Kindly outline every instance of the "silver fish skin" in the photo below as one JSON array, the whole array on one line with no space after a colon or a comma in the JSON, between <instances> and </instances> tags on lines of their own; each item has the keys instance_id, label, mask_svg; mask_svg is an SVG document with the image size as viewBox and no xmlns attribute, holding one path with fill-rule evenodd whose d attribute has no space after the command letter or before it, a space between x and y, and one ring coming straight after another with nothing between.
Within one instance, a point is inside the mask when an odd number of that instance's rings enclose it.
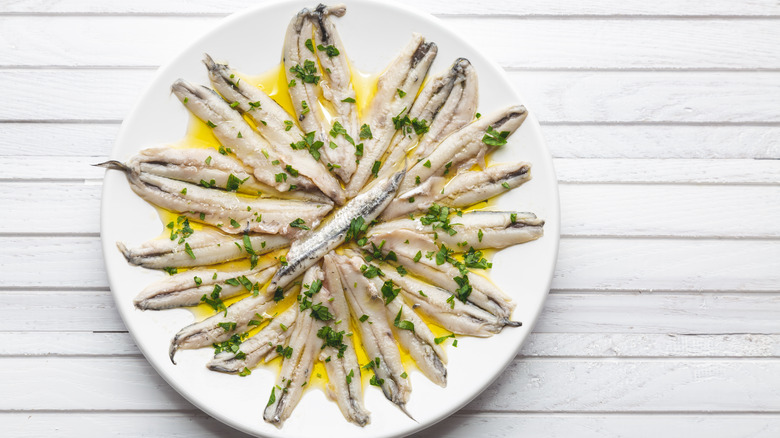
<instances>
[{"instance_id":1,"label":"silver fish skin","mask_svg":"<svg viewBox=\"0 0 780 438\"><path fill-rule=\"evenodd\" d=\"M349 258L345 256L334 255L345 289L346 295L352 314L356 318L355 323L360 333L363 347L368 357L374 360L373 369L377 379L382 381L381 388L386 398L401 408L403 412L409 415L405 408L411 393L411 381L400 376L405 372L391 326L390 326L381 294L374 284L363 276L359 267L365 263L360 257ZM365 315L369 318L364 322L360 322L357 315Z\"/></svg>"},{"instance_id":2,"label":"silver fish skin","mask_svg":"<svg viewBox=\"0 0 780 438\"><path fill-rule=\"evenodd\" d=\"M499 132L507 131L510 135L516 131L527 117L527 111L524 106L518 105L507 108L482 117L447 137L440 143L425 157L418 157L419 161L411 168L400 190L402 194L414 188L417 184L418 176L421 183L433 176L443 176L456 173L460 170L467 169L476 164L485 169L484 156L495 147L482 142L489 127Z\"/></svg>"},{"instance_id":3,"label":"silver fish skin","mask_svg":"<svg viewBox=\"0 0 780 438\"><path fill-rule=\"evenodd\" d=\"M363 139L364 149L355 173L346 188L347 196L355 196L366 184L372 175L372 169L388 148L396 130L393 118L409 111L429 69L438 51L436 44L425 40L420 34L414 34L412 39L378 79L376 93L362 122L370 127L372 138ZM398 90L402 90L406 94L402 97Z\"/></svg>"},{"instance_id":4,"label":"silver fish skin","mask_svg":"<svg viewBox=\"0 0 780 438\"><path fill-rule=\"evenodd\" d=\"M182 272L155 282L151 284L138 294L134 300L135 307L142 310L160 310L199 305L204 295L209 297L217 285L221 286L220 298L225 299L249 292L241 285L232 285L224 282L227 280L244 276L253 283L265 284L272 276L275 271L275 262L271 259L261 259L255 269L244 271L222 271L211 269L201 269ZM200 278L201 284L195 283L195 277Z\"/></svg>"},{"instance_id":5,"label":"silver fish skin","mask_svg":"<svg viewBox=\"0 0 780 438\"><path fill-rule=\"evenodd\" d=\"M339 359L337 349L333 347L325 347L320 354L320 360L324 362L328 376L327 396L336 401L342 413L346 419L361 426L367 425L370 421L370 414L364 406L361 380L361 372L354 345L352 336L343 336L343 342L347 348L343 351L343 355ZM350 313L336 260L332 252L323 257L323 266L324 276L323 291L327 292L334 299L330 304L335 321L332 325L332 330L350 332Z\"/></svg>"},{"instance_id":6,"label":"silver fish skin","mask_svg":"<svg viewBox=\"0 0 780 438\"><path fill-rule=\"evenodd\" d=\"M366 224L374 220L391 202L406 171L401 171L390 177L376 182L365 191L351 200L318 229L301 239L294 241L286 257L287 265L281 267L274 277L268 289L273 290L277 287L283 287L288 284L302 272L320 260L323 256L343 243L347 232L353 219L362 216Z\"/></svg>"},{"instance_id":7,"label":"silver fish skin","mask_svg":"<svg viewBox=\"0 0 780 438\"><path fill-rule=\"evenodd\" d=\"M228 235L211 228L204 228L193 233L186 241L190 248L194 258L187 253L185 243L178 244L178 240L162 239L152 239L137 246L129 247L121 242L117 242L117 246L130 264L152 269L162 269L168 267L183 268L210 265L248 257L244 244L243 236ZM276 235L247 235L252 249L258 256L287 246L291 243L288 238Z\"/></svg>"},{"instance_id":8,"label":"silver fish skin","mask_svg":"<svg viewBox=\"0 0 780 438\"><path fill-rule=\"evenodd\" d=\"M537 218L535 214L527 212L495 211L482 210L463 213L460 217L455 216L451 217L451 228L457 232L453 236L441 230L435 231L431 225L423 225L419 218L412 219L406 218L401 218L375 225L368 230L368 236L381 236L386 233L399 229L403 229L425 234L432 237L436 235L434 240L444 244L458 252L465 251L469 248L480 249L486 249L490 248L499 249L537 239L543 236L543 230L544 220ZM463 241L468 244L462 246Z\"/></svg>"},{"instance_id":9,"label":"silver fish skin","mask_svg":"<svg viewBox=\"0 0 780 438\"><path fill-rule=\"evenodd\" d=\"M223 146L230 148L243 163L253 169L253 174L257 180L282 192L290 191L291 187L295 186L299 189L316 190L316 187L310 179L302 175L293 176L294 172L286 171L285 167L295 164L284 162L283 157L277 155L271 144L256 132L243 118L239 112L234 110L227 102L214 91L207 87L191 84L179 78L172 86L172 92L192 114L209 124L215 136ZM276 178L276 174L284 174L285 178ZM273 162L278 160L280 164L274 166Z\"/></svg>"},{"instance_id":10,"label":"silver fish skin","mask_svg":"<svg viewBox=\"0 0 780 438\"><path fill-rule=\"evenodd\" d=\"M449 291L455 291L459 287L454 278L461 275L457 267L446 261L439 266L433 258L428 258L425 254L439 252L439 248L429 237L407 230L397 230L379 237L373 236L367 240L379 247L384 240L381 250L385 254L390 251L395 252L399 263L416 276L426 279L435 285ZM511 324L510 318L515 305L512 299L486 278L473 272L469 272L468 277L472 290L467 300L474 304ZM418 251L423 255L418 262L413 261ZM409 244L404 243L408 240Z\"/></svg>"},{"instance_id":11,"label":"silver fish skin","mask_svg":"<svg viewBox=\"0 0 780 438\"><path fill-rule=\"evenodd\" d=\"M465 171L448 180L442 177L432 177L418 186L398 196L382 213L381 219L388 220L409 214L418 211L426 211L435 203L451 207L461 208L470 206L506 192L521 185L531 179L530 163L514 163L498 164L481 171Z\"/></svg>"},{"instance_id":12,"label":"silver fish skin","mask_svg":"<svg viewBox=\"0 0 780 438\"><path fill-rule=\"evenodd\" d=\"M314 318L309 311L303 311L298 313L297 321L293 327L287 345L292 348L291 356L283 359L281 371L277 377L276 384L272 391L279 390L274 395L275 400L267 405L263 414L264 420L278 427L282 426L300 400L306 385L309 381L315 360L321 349L322 341L317 335L318 330L324 326L324 322ZM310 284L316 280L322 280L323 274L319 266L312 266L304 273L303 284Z\"/></svg>"},{"instance_id":13,"label":"silver fish skin","mask_svg":"<svg viewBox=\"0 0 780 438\"><path fill-rule=\"evenodd\" d=\"M260 135L266 139L283 165L291 165L302 175L310 179L317 188L340 206L345 202L344 190L334 176L330 174L323 164L316 160L308 149L293 149L290 145L303 140L303 133L282 107L261 90L249 83L236 80L237 74L226 65L217 63L208 55L204 55L204 63L207 67L212 84L219 93L234 104L237 109L254 121Z\"/></svg>"},{"instance_id":14,"label":"silver fish skin","mask_svg":"<svg viewBox=\"0 0 780 438\"><path fill-rule=\"evenodd\" d=\"M174 355L180 349L194 349L206 347L229 339L232 335L245 332L249 329L249 322L254 318L256 313L262 314L275 305L274 292L261 292L256 295L249 296L227 307L225 311L221 311L203 321L197 322L183 328L174 336L169 349L170 360L175 364ZM221 323L236 323L234 330L228 330L219 325Z\"/></svg>"},{"instance_id":15,"label":"silver fish skin","mask_svg":"<svg viewBox=\"0 0 780 438\"><path fill-rule=\"evenodd\" d=\"M293 200L265 198L246 198L230 192L209 189L196 185L140 172L116 161L109 161L99 166L124 171L133 191L145 200L153 204L180 214L193 220L214 226L229 234L250 233L280 234L290 238L301 233L301 228L292 227L290 223L300 218L311 228L316 227L321 219L332 209L332 204L327 204ZM235 227L232 221L237 222L239 226Z\"/></svg>"},{"instance_id":16,"label":"silver fish skin","mask_svg":"<svg viewBox=\"0 0 780 438\"><path fill-rule=\"evenodd\" d=\"M403 162L408 153L412 162L427 155L450 134L464 127L475 118L478 100L478 81L475 69L466 58L458 58L449 70L428 81L416 99L407 116L412 120L416 119L425 121L429 124L427 132L418 135L412 127L407 127L396 133L384 157L380 176L393 170L393 163Z\"/></svg>"},{"instance_id":17,"label":"silver fish skin","mask_svg":"<svg viewBox=\"0 0 780 438\"><path fill-rule=\"evenodd\" d=\"M408 275L401 276L393 267L383 263L377 263L387 278L400 287L404 300L412 305L415 310L423 314L442 327L455 334L482 337L488 337L500 332L506 324L504 320L484 310L469 302L462 302L456 298L448 291Z\"/></svg>"},{"instance_id":18,"label":"silver fish skin","mask_svg":"<svg viewBox=\"0 0 780 438\"><path fill-rule=\"evenodd\" d=\"M321 3L310 14L314 32L313 46L317 48L316 55L322 67L322 79L319 83L324 104L332 109L331 113L334 117L331 123L338 121L354 141L358 139L359 125L357 105L355 101L356 95L352 85L350 68L345 49L332 17L343 17L346 13L346 6L342 4L327 6ZM330 162L341 165L340 174L344 176L342 181L348 182L356 167L355 146L342 135L331 135L326 143L327 147L332 140L338 146L335 150L324 148ZM340 54L330 57L328 50L319 50L320 46L328 48L332 45Z\"/></svg>"},{"instance_id":19,"label":"silver fish skin","mask_svg":"<svg viewBox=\"0 0 780 438\"><path fill-rule=\"evenodd\" d=\"M293 305L276 317L271 317L267 315L261 315L264 319L271 318L270 322L257 333L248 339L241 343L239 351L245 355L237 357L237 353L225 351L219 353L206 365L210 370L219 372L235 374L242 372L245 368L252 369L258 365L263 359L268 357L270 353L275 352L277 345L285 345L294 327L298 314L298 305Z\"/></svg>"},{"instance_id":20,"label":"silver fish skin","mask_svg":"<svg viewBox=\"0 0 780 438\"><path fill-rule=\"evenodd\" d=\"M349 155L349 147L343 139L329 137L331 126L319 103L323 73L318 64L316 54L306 46L306 40L312 40L314 31L310 10L305 8L300 11L291 21L285 35L283 50L283 59L288 82L295 80L295 85L288 88L292 103L296 113L297 119L304 133L314 132L316 141L323 141L323 146L320 150L322 163L341 166L333 168L333 172L343 181L348 181L355 167L354 158L354 146L352 150L353 154ZM304 75L295 73L296 69L307 69L312 74ZM334 149L329 148L329 144L332 139L339 146ZM304 81L304 77L313 78L308 82Z\"/></svg>"},{"instance_id":21,"label":"silver fish skin","mask_svg":"<svg viewBox=\"0 0 780 438\"><path fill-rule=\"evenodd\" d=\"M393 322L392 329L398 342L408 352L424 375L434 383L442 387L446 387L447 380L446 355L442 347L434 342L435 337L429 328L415 312L411 306L404 305L403 298L399 296L384 305L388 320ZM406 321L413 323L413 330L402 329L395 324L395 320ZM381 290L384 282L376 276L371 281L376 289Z\"/></svg>"}]
</instances>

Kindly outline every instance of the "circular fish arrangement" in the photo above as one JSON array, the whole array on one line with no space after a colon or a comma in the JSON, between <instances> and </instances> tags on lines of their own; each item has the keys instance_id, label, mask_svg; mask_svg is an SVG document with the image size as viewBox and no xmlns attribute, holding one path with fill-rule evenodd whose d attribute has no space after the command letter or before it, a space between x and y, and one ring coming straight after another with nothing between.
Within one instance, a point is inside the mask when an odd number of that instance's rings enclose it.
<instances>
[{"instance_id":1,"label":"circular fish arrangement","mask_svg":"<svg viewBox=\"0 0 780 438\"><path fill-rule=\"evenodd\" d=\"M215 356L205 365L212 371L247 376L257 367L276 359L282 365L263 411L264 420L281 428L301 398L319 365L327 374L326 392L349 422L365 427L371 417L363 402L364 378L404 412L412 390L406 367L414 366L439 387L448 384L445 345L462 336L487 337L521 324L511 318L515 303L483 274L493 266L485 253L541 238L544 222L531 212L482 210L486 201L522 185L531 178L529 162L487 164L492 152L503 147L527 117L526 108L517 104L483 116L478 113L477 72L466 58L455 59L448 70L428 77L438 46L416 33L379 77L372 98L360 108L350 64L334 21L346 13L345 5L323 6L301 10L290 22L284 39L283 62L289 109L229 66L204 55L210 87L178 79L171 90L192 115L206 125L220 145L215 149L166 147L145 149L125 162L109 161L102 165L124 172L133 191L146 201L173 214L164 237L131 247L119 241L116 245L130 264L171 274L141 291L133 302L137 309L148 311L197 306L210 308L211 315L180 330L170 342L170 361L180 349L214 348Z\"/></svg>"}]
</instances>

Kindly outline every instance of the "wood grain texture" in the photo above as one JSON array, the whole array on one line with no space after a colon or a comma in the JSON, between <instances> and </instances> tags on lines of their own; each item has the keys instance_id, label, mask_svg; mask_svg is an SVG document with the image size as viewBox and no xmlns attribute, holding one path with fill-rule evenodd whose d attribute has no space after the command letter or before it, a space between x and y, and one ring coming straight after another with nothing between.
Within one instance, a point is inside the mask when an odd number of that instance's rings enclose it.
<instances>
[{"instance_id":1,"label":"wood grain texture","mask_svg":"<svg viewBox=\"0 0 780 438\"><path fill-rule=\"evenodd\" d=\"M640 0L612 0L589 3L572 0L558 0L543 2L507 2L492 0L477 3L469 2L453 2L446 0L397 0L398 3L441 16L458 15L480 16L485 15L516 16L616 16L624 15L635 16L691 16L695 17L714 16L780 16L780 7L771 0L749 0L737 2L725 0L714 0L706 2L683 2L671 0L648 2ZM163 2L152 0L136 0L132 2L123 2L99 0L9 0L0 7L0 13L13 14L201 14L223 15L258 5L255 0L236 0L228 4L202 0L170 0Z\"/></svg>"},{"instance_id":2,"label":"wood grain texture","mask_svg":"<svg viewBox=\"0 0 780 438\"><path fill-rule=\"evenodd\" d=\"M720 123L779 123L780 117L775 106L780 97L780 73L757 72L585 72L560 71L556 72L509 72L509 79L527 101L523 101L542 123ZM151 70L105 69L15 69L0 71L0 90L7 98L7 105L0 107L0 121L64 121L69 120L120 121L130 110L138 97L138 91L144 89L155 73ZM40 83L47 83L46 99L30 99L40 93Z\"/></svg>"},{"instance_id":3,"label":"wood grain texture","mask_svg":"<svg viewBox=\"0 0 780 438\"><path fill-rule=\"evenodd\" d=\"M601 238L563 237L561 241L558 263L552 286L554 290L641 291L663 290L668 291L740 291L779 292L780 272L777 268L780 257L780 248L775 240L729 239L615 238ZM72 236L32 237L0 236L0 268L5 274L0 279L0 288L108 288L104 270L99 238L91 236ZM522 259L517 264L522 275ZM49 272L44 277L39 272Z\"/></svg>"},{"instance_id":4,"label":"wood grain texture","mask_svg":"<svg viewBox=\"0 0 780 438\"><path fill-rule=\"evenodd\" d=\"M657 159L693 159L705 164L710 159L763 159L780 158L780 126L764 125L758 126L741 124L725 125L726 119L712 124L693 124L685 125L651 122L636 122L629 124L592 122L588 123L542 122L542 129L552 156L562 158L619 158L648 160ZM119 122L95 123L77 121L73 123L64 122L42 123L0 123L0 157L56 157L107 157L111 152L119 127ZM766 178L766 174L761 173L757 178ZM698 172L694 165L690 172Z\"/></svg>"},{"instance_id":5,"label":"wood grain texture","mask_svg":"<svg viewBox=\"0 0 780 438\"><path fill-rule=\"evenodd\" d=\"M682 334L669 332L659 333L583 333L567 332L537 333L531 334L522 349L517 360L523 357L596 357L649 358L654 357L687 358L767 357L780 358L780 334ZM140 352L129 334L123 331L109 332L97 331L91 326L84 331L0 331L0 356L140 356ZM643 323L654 318L666 320L668 316L651 309L647 313L656 313L642 319ZM650 323L643 327L631 326L637 330L660 330L661 326ZM614 329L619 330L621 325L613 325ZM694 321L703 319L693 316Z\"/></svg>"},{"instance_id":6,"label":"wood grain texture","mask_svg":"<svg viewBox=\"0 0 780 438\"><path fill-rule=\"evenodd\" d=\"M624 236L780 238L780 204L774 201L780 198L780 172L764 173L768 178L774 178L773 185L673 185L669 176L660 176L652 182L670 181L665 184L603 184L585 180L588 184L566 183L559 186L562 209L561 233L566 236ZM8 207L0 211L0 233L8 234L20 230L33 234L62 233L99 233L101 186L100 180L86 182L52 181L29 182L29 173L21 172L22 182L0 182L0 203ZM586 175L600 175L612 169L594 165L599 160L579 160L575 170ZM58 212L56 222L47 215L40 215L40 204L54 207ZM96 170L83 163L85 173L94 174ZM780 160L765 168L780 170ZM633 176L634 169L629 168L620 170ZM653 170L637 170L642 174ZM37 199L35 204L28 201L32 198Z\"/></svg>"},{"instance_id":7,"label":"wood grain texture","mask_svg":"<svg viewBox=\"0 0 780 438\"><path fill-rule=\"evenodd\" d=\"M706 436L710 438L757 437L773 437L780 433L780 414L750 414L744 415L722 414L711 415L695 414L600 414L582 413L556 414L489 413L485 414L463 413L456 414L444 421L409 437L414 438L432 438L436 437L471 438L475 436L488 436L492 438L514 438L518 436L539 437L555 437L602 438L606 436L628 436L640 438L655 438L660 435L670 438L688 438L692 436ZM13 412L0 413L0 419L11 436L22 438L37 438L44 436L59 438L79 438L93 434L97 436L110 436L121 430L124 435L137 437L204 438L249 438L246 434L230 429L202 413L191 411L179 412L145 412L140 414L132 412L92 412L75 415L67 413Z\"/></svg>"},{"instance_id":8,"label":"wood grain texture","mask_svg":"<svg viewBox=\"0 0 780 438\"><path fill-rule=\"evenodd\" d=\"M654 293L576 292L563 291L552 293L548 298L541 317L534 329L536 334L558 334L565 333L589 335L625 334L660 335L667 334L694 335L716 335L742 333L774 335L780 333L780 322L776 317L780 309L780 297L776 294L748 293L694 293L680 294ZM113 300L109 292L72 290L66 291L46 290L42 291L1 291L0 296L5 304L0 310L0 332L123 332L125 327L114 307ZM569 356L561 353L544 353L544 351L557 351L557 346L548 342L544 350L537 350L534 356ZM587 351L592 347L583 347L579 350L569 345L564 351ZM592 353L578 353L571 356L599 356ZM604 356L633 356L636 354L619 354L611 353ZM646 351L660 353L662 349L654 350L648 346ZM628 347L630 351L636 351L639 347ZM679 342L676 350L683 348Z\"/></svg>"},{"instance_id":9,"label":"wood grain texture","mask_svg":"<svg viewBox=\"0 0 780 438\"><path fill-rule=\"evenodd\" d=\"M712 412L780 412L780 386L774 377L780 370L780 361L773 359L602 359L527 358L510 364L500 379L466 407L466 411L545 412L688 412L694 410L704 410ZM0 359L0 371L4 377L0 382L0 391L11 396L0 399L0 411L130 410L161 411L189 410L192 406L166 384L143 358L46 357L38 358L7 357ZM37 390L31 390L29 382L35 382L36 388L45 388L48 397L40 397ZM380 390L369 385L366 390Z\"/></svg>"},{"instance_id":10,"label":"wood grain texture","mask_svg":"<svg viewBox=\"0 0 780 438\"><path fill-rule=\"evenodd\" d=\"M485 55L506 67L527 69L582 68L611 69L683 68L714 69L780 69L780 27L774 19L712 19L683 21L674 19L547 19L453 17L444 19L444 23L483 51ZM215 25L220 18L193 16L186 17L68 16L0 16L0 49L6 53L1 66L155 66L170 58L206 29Z\"/></svg>"},{"instance_id":11,"label":"wood grain texture","mask_svg":"<svg viewBox=\"0 0 780 438\"><path fill-rule=\"evenodd\" d=\"M556 158L554 162L557 179L562 183L631 183L737 185L768 185L780 184L780 160L726 159L592 159L585 160L566 158ZM92 165L108 160L108 156L0 156L0 166L4 171L0 178L0 182L46 182L54 180L60 182L94 180L101 180L106 170Z\"/></svg>"}]
</instances>

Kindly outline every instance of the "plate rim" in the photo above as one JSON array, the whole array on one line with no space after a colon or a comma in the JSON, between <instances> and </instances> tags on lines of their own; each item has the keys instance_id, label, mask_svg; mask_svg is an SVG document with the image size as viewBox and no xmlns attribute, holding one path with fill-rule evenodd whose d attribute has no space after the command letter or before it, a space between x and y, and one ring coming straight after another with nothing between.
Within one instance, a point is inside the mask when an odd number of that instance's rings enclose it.
<instances>
[{"instance_id":1,"label":"plate rim","mask_svg":"<svg viewBox=\"0 0 780 438\"><path fill-rule=\"evenodd\" d=\"M514 351L485 385L452 407L438 411L434 419L424 424L419 423L410 430L381 435L389 437L416 433L435 425L454 414L481 394L506 372L507 367L514 361L538 321L550 291L560 248L560 205L559 186L552 157L534 112L529 107L529 115L524 123L533 125L538 134L539 147L550 173L554 198L551 203L551 211L545 214L545 239L553 240L552 261L546 265L549 269L545 284L545 291L540 305L536 307L530 320L524 320L523 325L528 327ZM283 428L270 435L236 424L220 413L200 403L200 399L176 383L166 370L161 369L147 354L150 354L137 337L138 333L130 328L128 317L115 286L116 274L112 274L113 268L107 257L107 252L116 250L115 242L109 242L104 235L109 215L105 200L110 195L108 186L104 183L101 192L100 225L102 256L113 301L128 332L148 363L167 384L185 399L207 415L232 428L256 436L271 436L288 437ZM150 94L154 92L154 85L183 59L190 49L210 39L214 33L223 27L246 16L256 14L265 9L270 9L283 5L300 3L296 0L271 0L240 10L218 20L212 25L208 27L196 38L179 49L176 54L158 67L130 108L122 122L111 150L110 159L120 159L118 149L140 104ZM432 22L448 32L456 40L478 51L479 47L467 41L455 32L450 26L434 15L407 5L393 2L384 2L380 0L350 0L343 3L354 4L378 5L393 9L404 14L410 14L424 21ZM489 66L510 85L512 92L528 107L519 90L512 86L506 71L493 58L483 55ZM547 224L555 222L555 233L549 233Z\"/></svg>"}]
</instances>

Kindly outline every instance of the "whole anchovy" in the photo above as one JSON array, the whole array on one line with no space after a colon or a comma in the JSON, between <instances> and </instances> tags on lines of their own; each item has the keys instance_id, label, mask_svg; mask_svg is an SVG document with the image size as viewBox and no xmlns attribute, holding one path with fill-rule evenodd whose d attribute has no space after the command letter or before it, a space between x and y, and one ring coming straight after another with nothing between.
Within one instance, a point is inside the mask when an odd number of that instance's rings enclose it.
<instances>
[{"instance_id":1,"label":"whole anchovy","mask_svg":"<svg viewBox=\"0 0 780 438\"><path fill-rule=\"evenodd\" d=\"M310 9L302 9L290 22L285 37L283 51L284 64L288 82L292 85L288 89L299 122L304 133L314 132L316 141L323 141L321 161L326 164L331 164L334 173L344 181L348 181L355 168L354 158L354 148L341 138L331 138L328 134L332 128L319 103L319 96L318 91L323 73L318 65L312 40L314 29ZM339 147L329 148L332 140Z\"/></svg>"},{"instance_id":2,"label":"whole anchovy","mask_svg":"<svg viewBox=\"0 0 780 438\"><path fill-rule=\"evenodd\" d=\"M232 335L246 332L250 327L250 321L256 318L254 314L261 314L275 305L274 292L262 292L247 297L227 307L226 311L221 311L203 321L197 322L183 328L174 336L169 349L170 360L175 364L174 356L178 349L197 349L228 340Z\"/></svg>"},{"instance_id":3,"label":"whole anchovy","mask_svg":"<svg viewBox=\"0 0 780 438\"><path fill-rule=\"evenodd\" d=\"M248 257L244 238L249 239L251 251L256 255L261 255L288 246L291 241L286 237L274 235L247 235L243 236L227 235L215 229L206 228L194 232L185 242L180 243L175 239L153 239L131 248L121 242L117 242L118 247L129 263L151 269L162 269L168 267L180 268L210 265Z\"/></svg>"},{"instance_id":4,"label":"whole anchovy","mask_svg":"<svg viewBox=\"0 0 780 438\"><path fill-rule=\"evenodd\" d=\"M413 308L422 313L437 324L453 333L472 336L487 337L500 332L503 327L507 325L507 320L498 317L482 309L468 301L464 303L453 297L451 292L408 275L401 276L393 267L386 264L378 263L387 278L400 288L405 300L413 304Z\"/></svg>"},{"instance_id":5,"label":"whole anchovy","mask_svg":"<svg viewBox=\"0 0 780 438\"><path fill-rule=\"evenodd\" d=\"M507 108L481 118L450 135L435 147L430 154L424 157L418 157L419 161L411 168L400 189L402 194L435 175L443 176L449 174L454 174L461 169L467 169L477 164L484 168L484 155L494 147L485 143L485 138L488 133L488 129L500 133L506 131L506 136L510 135L520 126L527 116L527 112L524 106L520 105Z\"/></svg>"},{"instance_id":6,"label":"whole anchovy","mask_svg":"<svg viewBox=\"0 0 780 438\"><path fill-rule=\"evenodd\" d=\"M283 359L281 371L278 376L269 402L264 411L263 416L265 421L280 427L290 415L302 396L305 386L309 381L315 360L321 349L322 341L317 335L320 328L324 327L324 322L313 317L313 309L311 313L307 311L300 311L287 344L292 350L289 356ZM317 266L311 266L304 275L303 283L311 285L314 280L322 280L323 275L321 269Z\"/></svg>"},{"instance_id":7,"label":"whole anchovy","mask_svg":"<svg viewBox=\"0 0 780 438\"><path fill-rule=\"evenodd\" d=\"M314 30L314 38L313 45L316 49L316 54L322 68L322 79L319 84L322 92L323 103L332 108L333 119L331 123L338 121L354 140L358 139L359 126L357 105L355 101L356 95L352 85L350 68L346 52L332 17L343 17L346 12L346 6L342 4L327 6L320 3L310 15ZM325 152L329 160L342 166L340 174L346 176L342 179L347 183L356 169L355 152L355 146L342 135L330 136L327 143L333 141L338 147L333 151L329 146Z\"/></svg>"},{"instance_id":8,"label":"whole anchovy","mask_svg":"<svg viewBox=\"0 0 780 438\"><path fill-rule=\"evenodd\" d=\"M292 305L278 316L259 319L254 320L263 324L267 318L272 320L257 333L240 344L239 352L224 351L217 354L207 365L210 370L219 372L236 374L241 372L246 368L252 369L258 365L265 357L267 361L270 354L275 351L276 347L285 344L290 336L298 315L298 305Z\"/></svg>"},{"instance_id":9,"label":"whole anchovy","mask_svg":"<svg viewBox=\"0 0 780 438\"><path fill-rule=\"evenodd\" d=\"M319 359L324 362L328 376L328 395L336 401L345 418L361 426L368 424L370 420L369 413L364 406L361 379L361 372L354 345L352 336L343 336L343 343L346 347L339 358L339 352L333 347L324 347ZM323 267L324 275L323 292L328 292L334 300L330 303L334 317L333 330L350 332L350 314L334 253L331 252L323 257Z\"/></svg>"},{"instance_id":10,"label":"whole anchovy","mask_svg":"<svg viewBox=\"0 0 780 438\"><path fill-rule=\"evenodd\" d=\"M180 149L168 147L144 149L127 161L127 165L142 172L177 180L198 184L202 181L207 181L212 187L226 189L231 180L231 190L252 195L269 195L277 196L282 194L271 187L258 182L254 177L251 170L246 168L243 164L232 158L217 153L212 149Z\"/></svg>"},{"instance_id":11,"label":"whole anchovy","mask_svg":"<svg viewBox=\"0 0 780 438\"><path fill-rule=\"evenodd\" d=\"M466 171L460 173L448 181L443 177L432 177L418 186L397 197L381 215L381 219L387 220L402 216L417 211L426 210L436 203L451 207L461 208L473 205L508 191L521 185L531 179L530 164L526 163L510 163L491 166L482 171Z\"/></svg>"},{"instance_id":12,"label":"whole anchovy","mask_svg":"<svg viewBox=\"0 0 780 438\"><path fill-rule=\"evenodd\" d=\"M145 200L153 204L180 214L193 220L215 226L224 232L232 234L251 232L270 234L281 234L289 237L299 234L303 229L291 226L291 222L301 219L307 227L314 228L319 224L320 219L332 209L332 204L308 202L300 200L244 197L226 191L209 189L196 185L140 172L117 161L108 161L99 166L120 170L124 172L133 191Z\"/></svg>"},{"instance_id":13,"label":"whole anchovy","mask_svg":"<svg viewBox=\"0 0 780 438\"><path fill-rule=\"evenodd\" d=\"M290 145L299 143L304 137L303 133L291 119L288 113L277 103L261 90L245 81L236 80L237 74L224 64L216 64L209 55L204 55L204 63L207 67L212 85L226 99L232 102L235 108L253 120L260 135L266 139L282 163L290 164L302 175L308 178L325 194L336 203L343 204L345 200L344 191L338 182L315 157L320 152L302 148L293 149Z\"/></svg>"},{"instance_id":14,"label":"whole anchovy","mask_svg":"<svg viewBox=\"0 0 780 438\"><path fill-rule=\"evenodd\" d=\"M399 343L412 357L420 370L434 383L446 388L447 379L446 356L443 348L435 343L435 336L428 327L410 306L404 306L403 299L396 297L385 304L387 319L394 322L392 329ZM394 288L393 282L385 283L377 277L373 277L372 281L376 289L381 290L388 287ZM408 322L412 324L412 329L403 329L401 322Z\"/></svg>"},{"instance_id":15,"label":"whole anchovy","mask_svg":"<svg viewBox=\"0 0 780 438\"><path fill-rule=\"evenodd\" d=\"M396 405L411 418L405 407L411 393L411 382L402 376L405 372L401 359L399 350L394 338L393 332L388 322L384 303L381 295L372 282L363 276L359 269L363 262L358 256L353 259L345 256L334 255L346 292L346 296L360 334L363 346L375 375L376 382L380 385L385 397Z\"/></svg>"},{"instance_id":16,"label":"whole anchovy","mask_svg":"<svg viewBox=\"0 0 780 438\"><path fill-rule=\"evenodd\" d=\"M429 69L437 53L437 46L432 42L427 42L420 34L414 34L412 39L381 76L377 83L377 91L362 122L370 127L372 137L364 139L363 153L356 171L346 188L347 196L355 196L366 184L372 175L372 171L377 164L388 147L396 131L396 123L392 120L397 117L402 117L409 111Z\"/></svg>"},{"instance_id":17,"label":"whole anchovy","mask_svg":"<svg viewBox=\"0 0 780 438\"><path fill-rule=\"evenodd\" d=\"M423 225L419 218L414 219L402 218L376 225L368 229L368 235L380 238L384 234L400 229L413 231L431 236L436 236L435 240L446 245L456 251L465 251L469 248L480 249L493 248L498 249L527 242L542 237L544 220L537 218L535 214L527 212L493 211L483 211L464 212L460 217L451 217L451 228L457 232L453 235L441 230L436 231L431 225Z\"/></svg>"},{"instance_id":18,"label":"whole anchovy","mask_svg":"<svg viewBox=\"0 0 780 438\"><path fill-rule=\"evenodd\" d=\"M230 148L243 163L252 168L255 178L259 181L275 188L279 191L284 192L294 189L315 189L316 187L309 178L296 172L294 167L286 169L296 163L283 161L284 157L278 156L274 148L247 123L238 111L234 110L225 100L212 90L204 86L197 86L180 79L172 85L173 94L196 116L208 124L212 129L215 136L224 147Z\"/></svg>"},{"instance_id":19,"label":"whole anchovy","mask_svg":"<svg viewBox=\"0 0 780 438\"><path fill-rule=\"evenodd\" d=\"M294 241L286 257L287 265L281 267L274 277L268 289L273 290L277 287L287 285L302 272L320 260L323 256L343 243L352 220L361 216L366 224L374 220L392 200L405 173L405 169L386 179L377 182L370 188L351 200L318 229L304 238Z\"/></svg>"},{"instance_id":20,"label":"whole anchovy","mask_svg":"<svg viewBox=\"0 0 780 438\"><path fill-rule=\"evenodd\" d=\"M461 276L460 270L448 261L438 264L434 257L428 257L429 254L438 252L440 248L429 238L407 230L396 230L381 237L375 236L369 238L369 242L381 247L381 251L386 254L390 251L395 252L399 263L415 275L428 280L433 284L449 291L456 291L460 286L453 278ZM506 321L507 326L514 324L509 320L515 305L511 299L489 280L470 271L467 276L472 289L467 299L474 304ZM421 255L418 261L414 261L418 251ZM404 243L409 240L409 244Z\"/></svg>"},{"instance_id":21,"label":"whole anchovy","mask_svg":"<svg viewBox=\"0 0 780 438\"><path fill-rule=\"evenodd\" d=\"M275 271L274 261L270 258L260 261L255 269L246 271L229 272L214 270L192 270L176 274L153 283L140 292L134 300L135 306L142 310L159 310L182 307L195 306L201 303L204 296L208 297L215 291L215 285L219 286L219 299L226 299L250 291L236 279L244 277L253 284L265 284L271 277Z\"/></svg>"},{"instance_id":22,"label":"whole anchovy","mask_svg":"<svg viewBox=\"0 0 780 438\"><path fill-rule=\"evenodd\" d=\"M458 58L448 71L432 79L426 83L408 114L409 119L427 123L425 127L406 126L396 133L385 155L380 176L392 170L394 163L402 162L411 148L415 147L410 156L413 162L428 155L434 147L450 134L462 128L474 119L478 101L478 83L476 71L466 58Z\"/></svg>"}]
</instances>

